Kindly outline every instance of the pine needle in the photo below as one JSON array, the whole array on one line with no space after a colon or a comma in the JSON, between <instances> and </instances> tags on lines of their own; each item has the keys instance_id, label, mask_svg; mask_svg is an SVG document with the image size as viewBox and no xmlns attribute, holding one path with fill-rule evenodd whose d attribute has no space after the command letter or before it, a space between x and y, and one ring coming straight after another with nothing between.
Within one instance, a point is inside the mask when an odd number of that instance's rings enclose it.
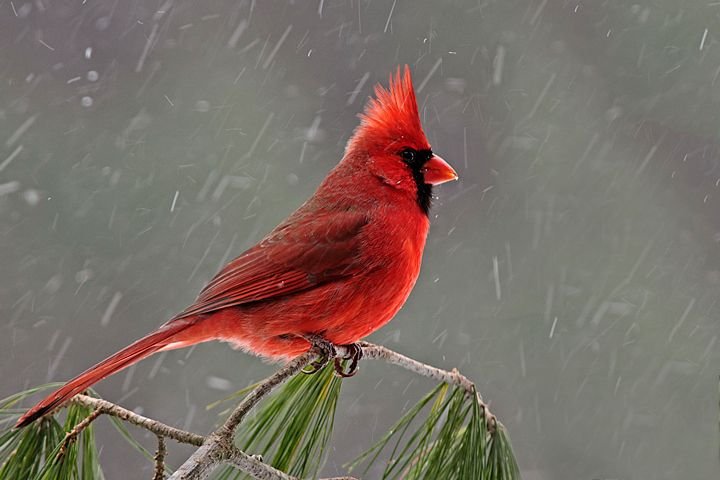
<instances>
[{"instance_id":1,"label":"pine needle","mask_svg":"<svg viewBox=\"0 0 720 480\"><path fill-rule=\"evenodd\" d=\"M0 432L0 478L44 480L92 480L104 478L99 462L92 423L82 430L74 441L63 443L67 433L91 413L89 408L71 404L66 410L65 423L61 424L55 417L47 417L20 430L10 429ZM50 384L24 391L0 401L0 415L5 423L15 422L21 411L11 408L19 401L39 391L56 386L56 384Z\"/></svg>"},{"instance_id":2,"label":"pine needle","mask_svg":"<svg viewBox=\"0 0 720 480\"><path fill-rule=\"evenodd\" d=\"M442 384L432 390L403 416L378 442L349 465L351 470L365 463L365 473L378 462L381 454L394 442L381 479L435 479L440 478L450 480L480 479L485 480L515 480L520 478L519 470L504 428L499 424L491 432L488 428L483 407L474 395L468 395L464 389Z\"/></svg>"},{"instance_id":3,"label":"pine needle","mask_svg":"<svg viewBox=\"0 0 720 480\"><path fill-rule=\"evenodd\" d=\"M364 464L366 472L382 460L384 465L381 479L515 480L521 477L509 440L502 424L487 425L488 417L477 397L462 388L442 383L435 387L403 415L379 441L349 465L350 470ZM236 439L238 447L249 454L260 454L265 462L291 475L301 478L315 478L324 464L327 446L331 437L342 380L334 375L332 365L312 375L298 374L263 402L260 408L239 427ZM63 410L65 420L61 423L56 416L47 417L19 430L10 428L23 411L15 407L17 403L38 391L58 386L51 384L24 391L0 401L0 478L39 480L86 480L103 479L92 423L88 421L71 442L65 436L92 413L88 408L73 403ZM154 456L132 437L120 419L111 416L112 423L126 441L150 460ZM231 467L224 467L213 478L224 480L248 478L244 473ZM236 392L229 400L242 394Z\"/></svg>"},{"instance_id":4,"label":"pine needle","mask_svg":"<svg viewBox=\"0 0 720 480\"><path fill-rule=\"evenodd\" d=\"M111 416L107 416L114 427L127 443L142 455L150 461L154 461L154 454L148 450L134 438L128 430L125 423L117 417ZM166 470L170 470L166 466Z\"/></svg>"},{"instance_id":5,"label":"pine needle","mask_svg":"<svg viewBox=\"0 0 720 480\"><path fill-rule=\"evenodd\" d=\"M298 374L285 384L279 391L272 395L256 413L240 426L237 438L238 447L249 454L260 454L265 462L289 474L303 478L312 478L316 477L325 460L326 448L331 436L336 408L342 382L340 378L336 377L331 364L313 375ZM223 480L247 478L242 472L226 467L215 478Z\"/></svg>"}]
</instances>

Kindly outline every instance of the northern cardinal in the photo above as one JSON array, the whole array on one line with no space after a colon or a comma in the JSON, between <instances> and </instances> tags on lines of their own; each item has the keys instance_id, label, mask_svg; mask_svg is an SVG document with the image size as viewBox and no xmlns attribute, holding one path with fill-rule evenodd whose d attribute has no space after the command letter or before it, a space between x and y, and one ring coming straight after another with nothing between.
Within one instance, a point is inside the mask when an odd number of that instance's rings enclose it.
<instances>
[{"instance_id":1,"label":"northern cardinal","mask_svg":"<svg viewBox=\"0 0 720 480\"><path fill-rule=\"evenodd\" d=\"M327 357L335 354L333 345L345 345L352 355L351 371L344 372L336 357L335 369L344 376L354 374L361 351L356 342L386 324L404 304L417 279L428 231L432 186L457 179L457 173L442 158L433 153L422 129L409 67L390 77L388 90L378 84L361 117L360 123L349 140L342 159L323 181L313 196L257 244L229 263L207 285L193 304L156 330L75 377L24 414L15 427L23 427L46 414L97 382L157 352L184 347L211 340L227 341L251 353L273 360L289 359L316 347Z\"/></svg>"}]
</instances>

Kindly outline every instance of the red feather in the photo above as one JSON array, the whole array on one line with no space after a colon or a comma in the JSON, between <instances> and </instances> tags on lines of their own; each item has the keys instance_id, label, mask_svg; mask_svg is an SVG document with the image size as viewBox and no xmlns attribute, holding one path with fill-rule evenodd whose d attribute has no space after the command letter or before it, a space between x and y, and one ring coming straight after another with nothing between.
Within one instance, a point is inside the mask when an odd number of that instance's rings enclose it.
<instances>
[{"instance_id":1,"label":"red feather","mask_svg":"<svg viewBox=\"0 0 720 480\"><path fill-rule=\"evenodd\" d=\"M361 123L349 141L342 161L333 169L310 199L259 243L232 261L215 276L192 305L157 330L89 369L53 393L21 417L16 426L21 427L42 416L102 379L154 353L212 340L228 341L257 355L275 359L290 358L307 350L311 346L303 337L311 333L338 345L356 342L386 324L405 302L418 276L429 223L426 212L418 202L418 194L430 195L430 185L457 178L451 167L430 152L430 146L422 130L409 70L406 66L403 74L398 70L387 90L379 86L361 117ZM418 163L409 163L401 152L416 151Z\"/></svg>"},{"instance_id":2,"label":"red feather","mask_svg":"<svg viewBox=\"0 0 720 480\"><path fill-rule=\"evenodd\" d=\"M419 113L409 67L405 66L403 73L398 69L394 76L390 77L388 90L379 84L374 87L375 98L370 98L364 112L359 115L361 123L348 143L347 150L370 147L385 151L390 150L394 152L400 146L411 145L418 150L430 149L430 145L422 129Z\"/></svg>"},{"instance_id":3,"label":"red feather","mask_svg":"<svg viewBox=\"0 0 720 480\"><path fill-rule=\"evenodd\" d=\"M359 262L359 232L369 222L366 214L350 212L331 212L303 218L292 218L282 224L261 242L231 262L218 273L202 291L195 303L177 317L182 318L211 312L226 308L292 294L335 280L350 276L363 266Z\"/></svg>"}]
</instances>

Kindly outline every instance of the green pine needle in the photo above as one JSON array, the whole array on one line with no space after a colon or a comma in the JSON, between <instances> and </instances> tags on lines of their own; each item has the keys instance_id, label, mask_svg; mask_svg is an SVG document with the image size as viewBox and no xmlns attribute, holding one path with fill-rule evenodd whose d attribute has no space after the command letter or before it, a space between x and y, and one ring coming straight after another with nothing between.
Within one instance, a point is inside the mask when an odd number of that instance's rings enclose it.
<instances>
[{"instance_id":1,"label":"green pine needle","mask_svg":"<svg viewBox=\"0 0 720 480\"><path fill-rule=\"evenodd\" d=\"M444 479L515 480L521 477L510 443L503 426L499 423L488 428L484 407L463 389L446 384L439 384L401 417L383 437L350 465L350 470L364 464L365 472L384 459L383 479ZM244 452L262 455L264 461L289 474L301 478L315 478L323 465L331 436L342 380L334 375L332 364L313 375L298 374L263 402L262 406L239 426L236 443ZM24 391L0 401L0 478L39 480L91 480L103 478L92 423L59 455L65 435L91 413L90 409L72 404L64 410L64 422L60 422L56 416L44 418L18 431L11 427L23 410L16 408L17 403L41 390L58 386L51 384ZM124 439L150 460L153 456L131 436L121 420L111 417L112 423ZM231 467L224 467L213 478L224 480L248 478L245 474Z\"/></svg>"},{"instance_id":2,"label":"green pine needle","mask_svg":"<svg viewBox=\"0 0 720 480\"><path fill-rule=\"evenodd\" d=\"M89 408L71 404L66 410L66 418L63 425L54 417L47 417L17 431L8 426L0 435L0 478L43 480L91 480L104 478L99 462L94 433L92 424L83 430L74 441L67 444L64 453L60 455L61 445L67 433L91 413ZM35 392L56 386L56 384L50 384L24 391L0 401L0 414L3 426L14 422L21 412L13 408L15 404Z\"/></svg>"},{"instance_id":3,"label":"green pine needle","mask_svg":"<svg viewBox=\"0 0 720 480\"><path fill-rule=\"evenodd\" d=\"M108 415L109 420L117 431L126 442L147 459L152 462L154 462L154 454L148 450L135 439L128 430L125 422L117 417L111 416ZM165 466L165 470L172 473L172 470Z\"/></svg>"},{"instance_id":4,"label":"green pine needle","mask_svg":"<svg viewBox=\"0 0 720 480\"><path fill-rule=\"evenodd\" d=\"M498 424L492 434L488 429L483 409L474 396L457 387L441 384L434 388L403 416L378 442L349 465L351 470L365 463L365 473L378 462L381 454L394 442L381 479L448 479L515 480L520 478L519 469L503 426Z\"/></svg>"},{"instance_id":5,"label":"green pine needle","mask_svg":"<svg viewBox=\"0 0 720 480\"><path fill-rule=\"evenodd\" d=\"M331 436L336 408L342 381L333 374L332 363L313 375L298 374L290 380L276 393L271 396L255 414L240 425L237 437L238 446L247 453L262 455L265 462L289 474L303 478L313 478L317 475L325 460L326 448ZM215 478L225 480L247 478L243 473L228 467L223 469Z\"/></svg>"},{"instance_id":6,"label":"green pine needle","mask_svg":"<svg viewBox=\"0 0 720 480\"><path fill-rule=\"evenodd\" d=\"M248 394L252 390L259 385L260 382L255 382L257 383L251 384L240 390L236 391L231 394L212 403L206 406L206 410L210 410L215 408L222 404L234 399L240 400ZM220 415L229 414L231 410L231 408L219 413Z\"/></svg>"}]
</instances>

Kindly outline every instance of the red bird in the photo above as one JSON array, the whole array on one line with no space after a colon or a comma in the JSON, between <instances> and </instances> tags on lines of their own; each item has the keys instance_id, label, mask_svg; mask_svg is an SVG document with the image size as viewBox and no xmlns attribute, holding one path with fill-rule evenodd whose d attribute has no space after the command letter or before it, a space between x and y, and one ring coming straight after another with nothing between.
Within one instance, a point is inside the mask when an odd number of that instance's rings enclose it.
<instances>
[{"instance_id":1,"label":"red bird","mask_svg":"<svg viewBox=\"0 0 720 480\"><path fill-rule=\"evenodd\" d=\"M404 304L417 279L428 231L432 186L457 179L457 173L443 159L433 153L422 129L410 73L408 66L390 78L388 90L377 84L374 99L370 99L339 163L323 181L313 196L257 244L229 263L207 285L193 304L156 330L75 377L27 412L18 420L16 427L26 426L97 382L157 352L184 347L211 340L227 341L253 354L275 360L289 359L315 347L324 355L317 368L335 354L333 345L345 345L352 354L350 369L346 373L336 358L335 368L340 375L349 376L355 372L361 351L356 342L385 325Z\"/></svg>"}]
</instances>

